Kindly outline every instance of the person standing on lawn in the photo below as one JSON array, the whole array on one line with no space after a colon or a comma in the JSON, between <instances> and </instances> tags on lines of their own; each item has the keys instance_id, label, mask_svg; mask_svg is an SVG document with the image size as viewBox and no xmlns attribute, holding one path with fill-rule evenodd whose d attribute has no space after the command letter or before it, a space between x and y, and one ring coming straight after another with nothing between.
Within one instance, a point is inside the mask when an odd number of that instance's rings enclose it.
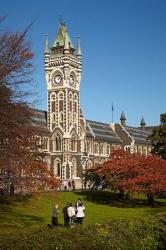
<instances>
[{"instance_id":1,"label":"person standing on lawn","mask_svg":"<svg viewBox=\"0 0 166 250\"><path fill-rule=\"evenodd\" d=\"M72 207L72 203L70 203L68 208L67 211L69 219L69 226L72 227L73 227L73 224L75 216L75 210L73 206Z\"/></svg>"},{"instance_id":2,"label":"person standing on lawn","mask_svg":"<svg viewBox=\"0 0 166 250\"><path fill-rule=\"evenodd\" d=\"M69 205L68 202L64 208L63 207L62 213L63 211L64 221L64 226L68 227L67 226L69 225L69 221L68 210Z\"/></svg>"},{"instance_id":3,"label":"person standing on lawn","mask_svg":"<svg viewBox=\"0 0 166 250\"><path fill-rule=\"evenodd\" d=\"M79 203L77 208L77 212L76 216L77 220L77 223L82 224L83 222L83 220L85 216L84 212L85 208L83 204L81 203Z\"/></svg>"},{"instance_id":4,"label":"person standing on lawn","mask_svg":"<svg viewBox=\"0 0 166 250\"><path fill-rule=\"evenodd\" d=\"M72 183L71 185L71 180L68 181L68 185L69 193L71 191L71 187Z\"/></svg>"},{"instance_id":5,"label":"person standing on lawn","mask_svg":"<svg viewBox=\"0 0 166 250\"><path fill-rule=\"evenodd\" d=\"M56 204L53 210L52 215L52 225L53 227L58 226L58 215L59 213L58 208L58 204Z\"/></svg>"},{"instance_id":6,"label":"person standing on lawn","mask_svg":"<svg viewBox=\"0 0 166 250\"><path fill-rule=\"evenodd\" d=\"M80 203L81 205L81 198L79 198L75 205L76 209L76 212L79 205Z\"/></svg>"},{"instance_id":7,"label":"person standing on lawn","mask_svg":"<svg viewBox=\"0 0 166 250\"><path fill-rule=\"evenodd\" d=\"M73 193L75 190L75 182L73 178L72 180L72 187Z\"/></svg>"},{"instance_id":8,"label":"person standing on lawn","mask_svg":"<svg viewBox=\"0 0 166 250\"><path fill-rule=\"evenodd\" d=\"M68 183L67 180L65 180L63 181L64 191L67 191L67 187Z\"/></svg>"}]
</instances>

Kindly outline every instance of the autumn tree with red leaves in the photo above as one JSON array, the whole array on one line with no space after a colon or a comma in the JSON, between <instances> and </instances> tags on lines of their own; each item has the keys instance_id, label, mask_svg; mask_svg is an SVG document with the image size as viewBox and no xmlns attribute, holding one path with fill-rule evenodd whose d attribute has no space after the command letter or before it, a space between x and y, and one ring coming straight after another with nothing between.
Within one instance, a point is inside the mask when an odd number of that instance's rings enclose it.
<instances>
[{"instance_id":1,"label":"autumn tree with red leaves","mask_svg":"<svg viewBox=\"0 0 166 250\"><path fill-rule=\"evenodd\" d=\"M154 195L159 194L166 191L166 161L162 159L157 156L149 156L145 157L138 154L131 154L127 151L121 150L114 150L111 155L110 159L106 162L98 167L96 170L99 175L108 183L115 189L119 189L121 198L122 198L125 191L139 192L146 194L148 199L149 203L153 204Z\"/></svg>"},{"instance_id":2,"label":"autumn tree with red leaves","mask_svg":"<svg viewBox=\"0 0 166 250\"><path fill-rule=\"evenodd\" d=\"M0 114L0 189L3 190L9 191L11 184L18 190L26 189L31 190L43 189L45 186L52 187L56 187L57 183L56 179L51 174L44 162L45 155L38 143L36 136L41 132L39 128L32 126L31 117L33 116L32 111L29 107L28 98L31 94L30 90L32 85L33 66L32 62L33 54L31 50L30 44L27 39L27 34L31 25L30 25L22 32L18 32L14 33L10 32L3 32L1 29L0 38Z\"/></svg>"}]
</instances>

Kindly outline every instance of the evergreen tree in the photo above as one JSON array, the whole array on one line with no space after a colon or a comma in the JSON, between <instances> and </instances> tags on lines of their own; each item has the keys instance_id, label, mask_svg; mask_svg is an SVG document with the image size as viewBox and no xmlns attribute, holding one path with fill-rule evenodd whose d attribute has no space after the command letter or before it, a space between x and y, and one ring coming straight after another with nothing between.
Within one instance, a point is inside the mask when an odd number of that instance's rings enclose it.
<instances>
[{"instance_id":1,"label":"evergreen tree","mask_svg":"<svg viewBox=\"0 0 166 250\"><path fill-rule=\"evenodd\" d=\"M166 113L164 113L160 115L160 118L161 124L153 129L152 135L148 138L151 140L153 147L153 153L158 155L165 159L166 159Z\"/></svg>"}]
</instances>

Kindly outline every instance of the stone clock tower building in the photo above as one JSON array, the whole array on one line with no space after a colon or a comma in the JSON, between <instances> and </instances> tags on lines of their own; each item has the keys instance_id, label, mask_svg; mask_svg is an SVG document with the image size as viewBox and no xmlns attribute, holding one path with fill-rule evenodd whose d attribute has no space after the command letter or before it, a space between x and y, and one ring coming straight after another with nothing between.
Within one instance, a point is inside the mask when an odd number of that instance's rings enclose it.
<instances>
[{"instance_id":1,"label":"stone clock tower building","mask_svg":"<svg viewBox=\"0 0 166 250\"><path fill-rule=\"evenodd\" d=\"M46 36L45 57L45 74L46 78L48 95L47 100L48 100L47 115L47 126L50 133L50 162L55 174L62 179L70 179L76 176L81 176L81 168L80 163L81 155L84 149L84 122L81 118L80 109L80 92L81 70L81 55L80 42L78 37L77 47L75 50L73 46L66 27L64 23L61 23L57 34L51 48L49 48L48 41L48 36Z\"/></svg>"},{"instance_id":2,"label":"stone clock tower building","mask_svg":"<svg viewBox=\"0 0 166 250\"><path fill-rule=\"evenodd\" d=\"M48 44L48 36L46 36L46 42L44 55L45 65L45 72L47 87L47 96L48 106L46 111L34 109L33 111L32 124L39 127L41 130L39 137L39 141L46 155L45 160L52 171L57 177L63 180L76 179L76 188L81 188L81 179L84 169L93 168L107 160L114 149L123 148L131 152L138 152L147 155L150 153L152 145L146 138L152 133L145 125L144 119L141 120L141 127L132 127L125 124L126 118L123 112L119 123L106 123L95 121L85 119L81 111L80 104L80 93L81 69L81 51L79 38L77 42L77 49L74 48L66 27L64 23L60 23L59 29L51 47ZM104 92L101 94L104 96Z\"/></svg>"}]
</instances>

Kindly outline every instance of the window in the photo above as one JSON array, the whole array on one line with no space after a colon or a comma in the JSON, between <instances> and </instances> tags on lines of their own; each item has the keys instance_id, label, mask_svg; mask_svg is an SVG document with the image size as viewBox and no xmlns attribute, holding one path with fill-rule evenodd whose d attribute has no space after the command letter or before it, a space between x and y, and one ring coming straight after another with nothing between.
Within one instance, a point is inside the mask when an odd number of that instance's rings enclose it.
<instances>
[{"instance_id":1,"label":"window","mask_svg":"<svg viewBox=\"0 0 166 250\"><path fill-rule=\"evenodd\" d=\"M51 96L51 101L55 101L56 97L54 93L53 93L49 96Z\"/></svg>"},{"instance_id":2,"label":"window","mask_svg":"<svg viewBox=\"0 0 166 250\"><path fill-rule=\"evenodd\" d=\"M54 174L59 177L63 176L61 174L61 162L59 158L56 158L54 162Z\"/></svg>"},{"instance_id":3,"label":"window","mask_svg":"<svg viewBox=\"0 0 166 250\"><path fill-rule=\"evenodd\" d=\"M61 112L60 115L60 122L63 122L63 112Z\"/></svg>"},{"instance_id":4,"label":"window","mask_svg":"<svg viewBox=\"0 0 166 250\"><path fill-rule=\"evenodd\" d=\"M100 144L100 154L103 154L103 144Z\"/></svg>"},{"instance_id":5,"label":"window","mask_svg":"<svg viewBox=\"0 0 166 250\"><path fill-rule=\"evenodd\" d=\"M77 112L77 101L75 101L74 104L74 112L78 113Z\"/></svg>"},{"instance_id":6,"label":"window","mask_svg":"<svg viewBox=\"0 0 166 250\"><path fill-rule=\"evenodd\" d=\"M108 143L106 149L106 154L109 155L110 153L110 145Z\"/></svg>"},{"instance_id":7,"label":"window","mask_svg":"<svg viewBox=\"0 0 166 250\"><path fill-rule=\"evenodd\" d=\"M90 159L87 163L87 169L91 169L93 165L91 160Z\"/></svg>"},{"instance_id":8,"label":"window","mask_svg":"<svg viewBox=\"0 0 166 250\"><path fill-rule=\"evenodd\" d=\"M71 139L71 151L77 151L77 142L74 136L74 134Z\"/></svg>"},{"instance_id":9,"label":"window","mask_svg":"<svg viewBox=\"0 0 166 250\"><path fill-rule=\"evenodd\" d=\"M41 137L39 136L35 136L35 139L36 145L41 145Z\"/></svg>"},{"instance_id":10,"label":"window","mask_svg":"<svg viewBox=\"0 0 166 250\"><path fill-rule=\"evenodd\" d=\"M48 148L48 137L44 137L43 140L43 148L46 150L48 150L49 146Z\"/></svg>"},{"instance_id":11,"label":"window","mask_svg":"<svg viewBox=\"0 0 166 250\"><path fill-rule=\"evenodd\" d=\"M77 162L75 158L72 159L71 173L71 178L78 176L77 175L76 170Z\"/></svg>"},{"instance_id":12,"label":"window","mask_svg":"<svg viewBox=\"0 0 166 250\"><path fill-rule=\"evenodd\" d=\"M60 163L58 161L57 166L57 176L60 177L61 170L60 167Z\"/></svg>"},{"instance_id":13,"label":"window","mask_svg":"<svg viewBox=\"0 0 166 250\"><path fill-rule=\"evenodd\" d=\"M56 119L55 113L52 113L52 122L55 123Z\"/></svg>"},{"instance_id":14,"label":"window","mask_svg":"<svg viewBox=\"0 0 166 250\"><path fill-rule=\"evenodd\" d=\"M95 153L96 154L100 153L99 152L99 146L96 142L95 145L95 149L94 147Z\"/></svg>"},{"instance_id":15,"label":"window","mask_svg":"<svg viewBox=\"0 0 166 250\"><path fill-rule=\"evenodd\" d=\"M53 149L54 153L56 151L61 151L62 149L62 140L60 135L56 135L54 139L53 140Z\"/></svg>"}]
</instances>

